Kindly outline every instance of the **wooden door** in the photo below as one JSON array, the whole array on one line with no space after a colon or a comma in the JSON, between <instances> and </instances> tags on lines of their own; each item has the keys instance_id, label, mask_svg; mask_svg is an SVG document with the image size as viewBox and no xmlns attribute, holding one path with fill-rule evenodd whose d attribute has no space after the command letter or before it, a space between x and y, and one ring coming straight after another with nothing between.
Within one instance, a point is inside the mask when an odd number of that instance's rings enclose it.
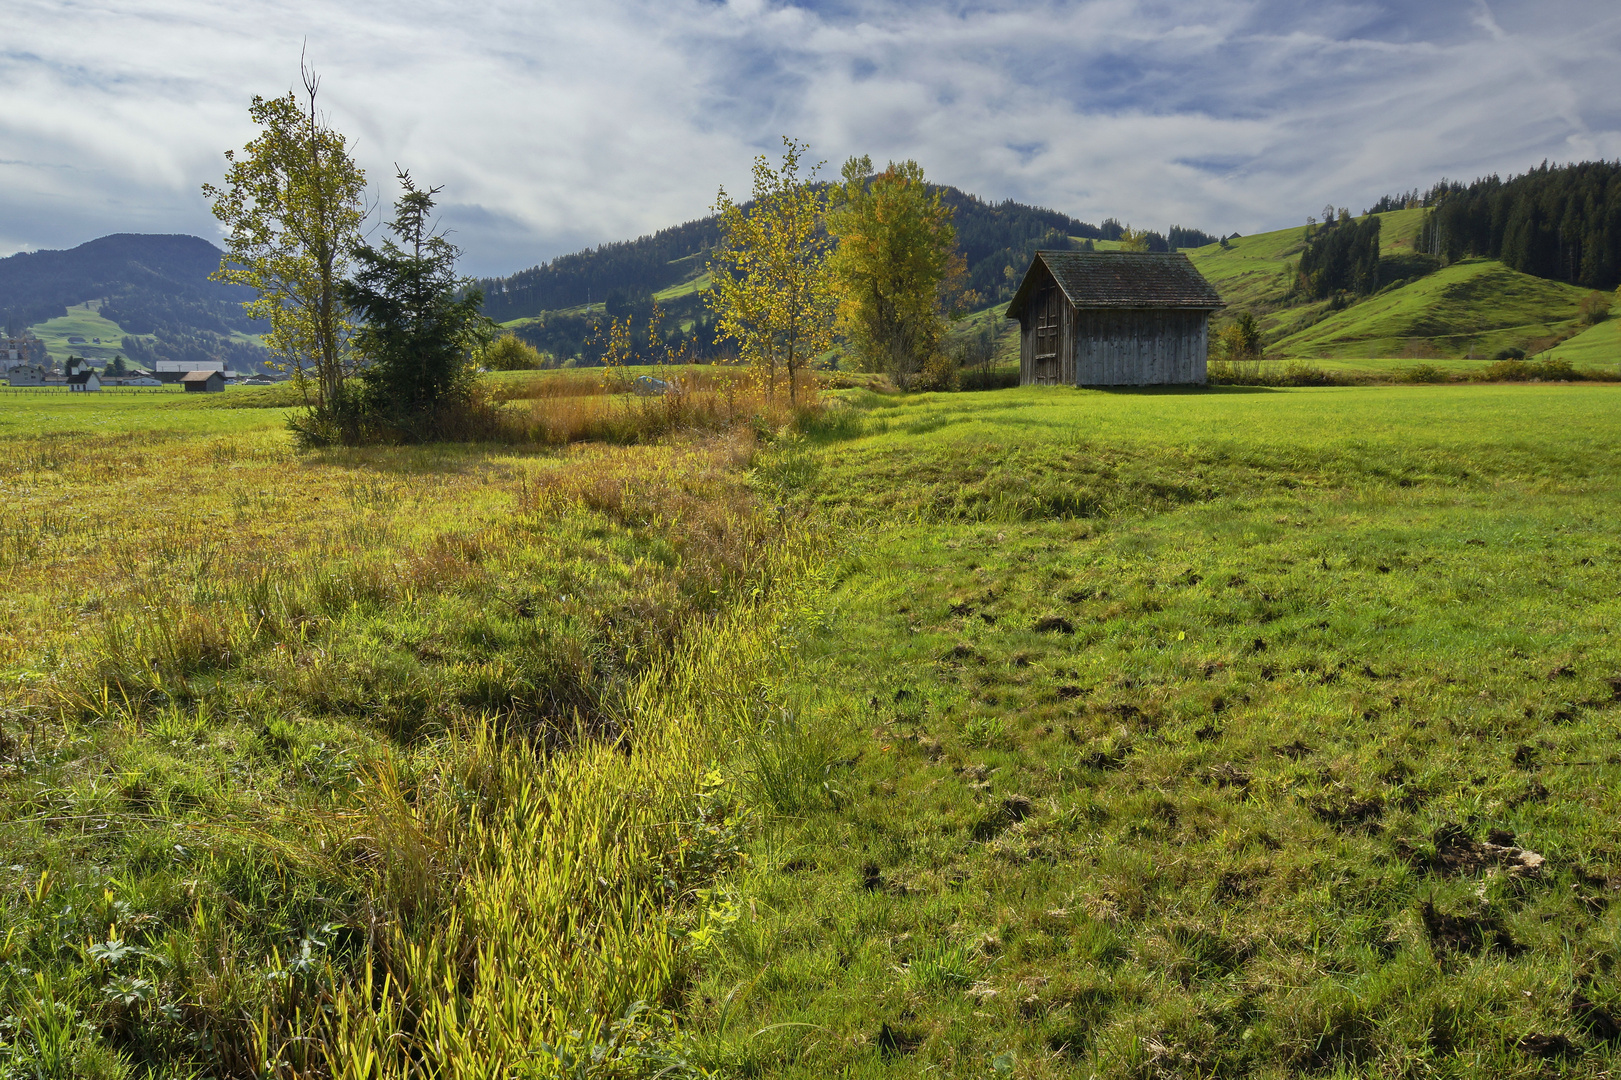
<instances>
[{"instance_id":1,"label":"wooden door","mask_svg":"<svg viewBox=\"0 0 1621 1080\"><path fill-rule=\"evenodd\" d=\"M1061 293L1054 283L1049 283L1038 292L1035 305L1036 318L1033 337L1032 380L1036 385L1054 385L1060 381L1061 307Z\"/></svg>"}]
</instances>

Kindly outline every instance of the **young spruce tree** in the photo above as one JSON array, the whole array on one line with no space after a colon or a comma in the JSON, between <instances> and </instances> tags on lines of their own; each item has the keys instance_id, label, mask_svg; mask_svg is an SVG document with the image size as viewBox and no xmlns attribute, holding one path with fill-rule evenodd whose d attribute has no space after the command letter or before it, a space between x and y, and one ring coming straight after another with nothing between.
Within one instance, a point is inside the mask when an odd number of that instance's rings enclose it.
<instances>
[{"instance_id":1,"label":"young spruce tree","mask_svg":"<svg viewBox=\"0 0 1621 1080\"><path fill-rule=\"evenodd\" d=\"M357 272L339 288L342 299L362 322L353 342L363 361L361 412L367 435L418 441L449 435L447 424L470 399L474 378L473 356L489 342L494 325L481 313L482 292L454 273L459 249L433 230L432 211L439 188L419 189L405 170L397 173L402 189L389 230L394 235L380 247L356 246L351 253Z\"/></svg>"}]
</instances>

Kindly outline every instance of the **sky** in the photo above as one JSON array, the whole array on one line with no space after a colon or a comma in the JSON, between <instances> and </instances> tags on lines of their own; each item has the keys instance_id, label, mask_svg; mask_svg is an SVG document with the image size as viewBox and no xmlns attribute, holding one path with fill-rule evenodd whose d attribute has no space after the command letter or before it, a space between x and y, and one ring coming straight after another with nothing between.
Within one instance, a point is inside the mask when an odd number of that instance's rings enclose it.
<instances>
[{"instance_id":1,"label":"sky","mask_svg":"<svg viewBox=\"0 0 1621 1080\"><path fill-rule=\"evenodd\" d=\"M634 237L709 213L719 187L746 197L754 155L778 156L783 135L803 140L832 176L849 155L920 162L928 176L994 201L1013 198L1095 222L1111 216L1140 227L1251 233L1300 223L1329 203L1359 213L1384 193L1555 162L1621 158L1621 5L1612 0L1306 0L1254 0L925 3L896 0L784 3L767 0L620 0L454 3L431 0L256 0L0 0L0 252L69 247L111 232L178 232L220 238L200 185L222 178L225 152L252 139L251 97L284 94L298 82L301 51L321 76L320 107L351 142L379 203L393 198L396 164L441 192L442 224L462 248L464 273L501 276L588 246Z\"/></svg>"}]
</instances>

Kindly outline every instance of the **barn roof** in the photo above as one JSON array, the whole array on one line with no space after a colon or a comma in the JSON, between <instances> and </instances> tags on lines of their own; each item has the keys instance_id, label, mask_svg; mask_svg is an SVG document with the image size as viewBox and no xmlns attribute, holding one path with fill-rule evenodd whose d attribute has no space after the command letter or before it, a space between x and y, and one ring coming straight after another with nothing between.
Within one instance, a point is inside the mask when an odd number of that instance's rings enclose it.
<instances>
[{"instance_id":1,"label":"barn roof","mask_svg":"<svg viewBox=\"0 0 1621 1080\"><path fill-rule=\"evenodd\" d=\"M1037 251L1005 314L1008 319L1019 317L1039 275L1035 272L1038 265L1045 265L1071 304L1078 308L1128 308L1212 310L1225 306L1220 296L1183 253L1097 252L1054 251Z\"/></svg>"},{"instance_id":2,"label":"barn roof","mask_svg":"<svg viewBox=\"0 0 1621 1080\"><path fill-rule=\"evenodd\" d=\"M207 371L194 371L186 372L179 381L183 383L194 382L206 382L213 377L218 376L223 380L223 374L217 370L211 370Z\"/></svg>"}]
</instances>

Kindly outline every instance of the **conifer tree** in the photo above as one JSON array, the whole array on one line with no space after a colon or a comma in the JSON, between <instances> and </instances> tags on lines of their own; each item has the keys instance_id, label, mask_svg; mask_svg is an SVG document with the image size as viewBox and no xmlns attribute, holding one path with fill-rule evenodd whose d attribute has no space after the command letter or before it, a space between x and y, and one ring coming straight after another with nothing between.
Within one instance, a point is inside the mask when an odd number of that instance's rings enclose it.
<instances>
[{"instance_id":1,"label":"conifer tree","mask_svg":"<svg viewBox=\"0 0 1621 1080\"><path fill-rule=\"evenodd\" d=\"M363 359L361 413L373 430L380 423L395 436L415 441L440 435L447 411L465 403L471 392L474 375L473 357L488 344L493 324L481 314L482 293L454 273L459 250L433 229L432 212L439 188L419 189L405 170L396 173L404 191L395 203L395 216L388 229L394 235L379 248L361 245L351 251L356 270L352 281L341 282L340 297L363 321L353 343Z\"/></svg>"}]
</instances>

